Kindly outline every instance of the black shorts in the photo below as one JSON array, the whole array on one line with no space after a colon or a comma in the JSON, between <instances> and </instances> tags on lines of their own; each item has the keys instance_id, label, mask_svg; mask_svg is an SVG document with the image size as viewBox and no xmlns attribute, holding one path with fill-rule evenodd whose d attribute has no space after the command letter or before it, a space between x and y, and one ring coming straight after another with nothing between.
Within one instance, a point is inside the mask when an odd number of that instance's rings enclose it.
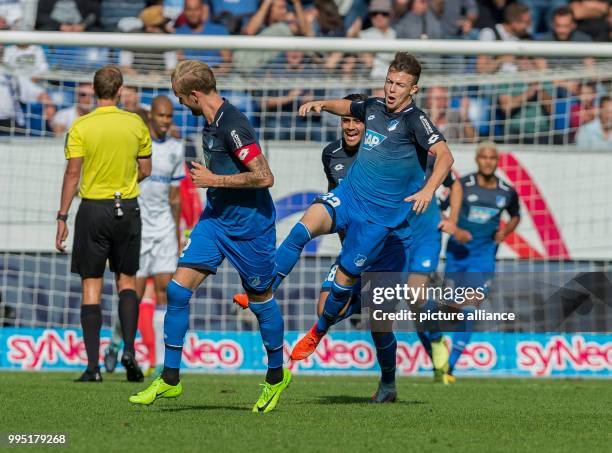
<instances>
[{"instance_id":1,"label":"black shorts","mask_svg":"<svg viewBox=\"0 0 612 453\"><path fill-rule=\"evenodd\" d=\"M136 199L122 200L123 216L119 217L115 216L114 200L93 200L83 199L78 210L75 223L75 231L72 255L71 271L78 274L83 278L98 278L103 276L108 259L111 272L135 275L139 268L139 264L141 240L141 225L140 209Z\"/></svg>"}]
</instances>

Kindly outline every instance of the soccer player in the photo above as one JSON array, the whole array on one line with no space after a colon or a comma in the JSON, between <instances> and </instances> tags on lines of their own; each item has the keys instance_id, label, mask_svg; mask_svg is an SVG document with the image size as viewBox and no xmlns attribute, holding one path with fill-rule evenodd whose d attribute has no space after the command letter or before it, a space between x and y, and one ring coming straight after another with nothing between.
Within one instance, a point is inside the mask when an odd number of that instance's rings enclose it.
<instances>
[{"instance_id":1,"label":"soccer player","mask_svg":"<svg viewBox=\"0 0 612 453\"><path fill-rule=\"evenodd\" d=\"M71 126L66 138L65 151L68 162L64 176L60 206L57 216L56 248L61 252L65 251L64 243L68 235L67 221L69 209L78 187L81 200L76 220L71 270L81 276L83 297L81 312L81 321L88 362L87 368L78 381L83 382L98 382L102 380L99 367L100 331L102 320L100 304L104 271L108 259L111 271L115 273L117 291L119 296L119 314L125 347L121 361L125 368L128 381L143 381L143 375L135 359L134 341L136 333L138 316L138 297L136 293L136 274L139 264L141 236L141 219L137 197L139 193L138 183L151 173L151 139L147 127L139 116L117 108L123 82L122 74L116 66L108 65L95 72L93 86L98 102L94 111L77 119Z\"/></svg>"},{"instance_id":2,"label":"soccer player","mask_svg":"<svg viewBox=\"0 0 612 453\"><path fill-rule=\"evenodd\" d=\"M176 266L181 238L179 225L181 210L179 184L185 175L184 164L184 148L182 142L170 136L173 116L173 107L169 98L160 95L153 99L150 112L149 129L152 140L152 175L141 183L139 201L143 226L139 269L137 274L136 289L138 296L141 301L139 313L139 329L148 353L149 369L144 373L149 376L156 366L156 350L155 331L153 327L153 319L155 312L155 303L166 306L166 290ZM114 370L121 338L120 325L115 321L112 341L105 355L105 367L110 373ZM153 278L155 291L154 297L143 297L148 276Z\"/></svg>"},{"instance_id":3,"label":"soccer player","mask_svg":"<svg viewBox=\"0 0 612 453\"><path fill-rule=\"evenodd\" d=\"M478 146L476 154L477 172L469 174L454 182L451 191L450 199L451 207L450 218L451 228L456 226L454 234L449 238L446 249L446 263L445 272L447 279L452 280L456 287L485 288L495 272L496 254L498 247L516 228L520 221L520 211L518 195L510 185L495 175L498 163L498 151L494 143L482 143ZM473 313L481 301L476 298L471 299L456 307L465 313L465 319L458 322L456 330L452 335L452 348L449 360L449 375L454 383L453 371L457 361L468 343L472 333L473 321L467 319L469 313ZM504 227L500 229L500 218L503 211L507 211L511 218Z\"/></svg>"},{"instance_id":4,"label":"soccer player","mask_svg":"<svg viewBox=\"0 0 612 453\"><path fill-rule=\"evenodd\" d=\"M148 388L128 398L134 404L150 404L160 397L176 397L183 393L179 373L184 338L189 326L189 302L193 293L209 274L214 274L225 257L238 271L249 299L249 304L258 321L262 340L268 356L268 369L261 395L253 407L253 412L267 413L275 408L281 394L291 381L291 373L283 367L283 347L284 325L281 313L270 287L273 279L276 235L274 206L268 188L273 185L274 178L258 144L254 130L244 114L217 93L215 76L206 64L199 61L186 60L178 64L171 77L173 91L181 103L189 108L193 114L205 116L205 126L203 131L204 163L194 162L190 176L198 187L207 188L207 205L180 256L177 269L167 288L167 309L164 326L165 352L163 372Z\"/></svg>"},{"instance_id":5,"label":"soccer player","mask_svg":"<svg viewBox=\"0 0 612 453\"><path fill-rule=\"evenodd\" d=\"M392 231L406 227L408 218L427 209L435 191L449 172L454 160L442 134L433 126L424 113L413 104L412 97L418 90L417 83L422 69L416 57L399 51L390 65L384 87L385 98L371 98L366 101L333 100L309 102L300 107L300 114L325 111L342 116L354 116L363 122L366 130L357 158L338 188L314 201L277 251L275 288L297 262L305 244L314 237L339 231L346 232L335 276L321 316L305 337L297 343L291 354L292 359L301 360L313 352L329 327L335 323L351 296L353 286L362 272L368 269L376 259ZM432 342L434 366L439 369L445 369L448 353L442 339ZM428 152L437 156L431 177L423 185ZM394 351L395 337L389 336L388 348Z\"/></svg>"}]
</instances>

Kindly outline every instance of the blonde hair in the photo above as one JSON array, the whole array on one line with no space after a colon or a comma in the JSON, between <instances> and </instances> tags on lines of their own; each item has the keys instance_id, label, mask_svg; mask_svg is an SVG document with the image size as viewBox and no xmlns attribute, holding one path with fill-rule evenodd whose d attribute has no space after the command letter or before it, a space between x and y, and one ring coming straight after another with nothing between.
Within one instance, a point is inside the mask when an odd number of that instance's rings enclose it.
<instances>
[{"instance_id":1,"label":"blonde hair","mask_svg":"<svg viewBox=\"0 0 612 453\"><path fill-rule=\"evenodd\" d=\"M478 144L476 152L476 156L480 155L480 153L486 149L490 149L494 150L497 155L498 152L497 147L495 143L490 141L486 141Z\"/></svg>"},{"instance_id":2,"label":"blonde hair","mask_svg":"<svg viewBox=\"0 0 612 453\"><path fill-rule=\"evenodd\" d=\"M216 90L216 80L212 71L208 65L200 61L192 60L184 60L179 63L173 71L171 77L171 81L175 86L179 94L187 95L192 91L198 91L207 94Z\"/></svg>"}]
</instances>

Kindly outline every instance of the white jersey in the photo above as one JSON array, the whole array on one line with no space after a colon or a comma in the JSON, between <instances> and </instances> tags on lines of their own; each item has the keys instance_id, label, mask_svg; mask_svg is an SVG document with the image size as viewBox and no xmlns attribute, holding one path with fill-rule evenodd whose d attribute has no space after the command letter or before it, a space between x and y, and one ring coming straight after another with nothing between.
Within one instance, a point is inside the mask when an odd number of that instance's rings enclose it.
<instances>
[{"instance_id":1,"label":"white jersey","mask_svg":"<svg viewBox=\"0 0 612 453\"><path fill-rule=\"evenodd\" d=\"M169 199L170 186L176 187L185 176L184 161L184 147L182 142L168 136L164 141L157 141L153 138L152 147L152 171L150 176L140 183L141 193L139 197L139 204L141 209L142 227L142 238L157 238L161 236L174 234L176 227L172 214Z\"/></svg>"}]
</instances>

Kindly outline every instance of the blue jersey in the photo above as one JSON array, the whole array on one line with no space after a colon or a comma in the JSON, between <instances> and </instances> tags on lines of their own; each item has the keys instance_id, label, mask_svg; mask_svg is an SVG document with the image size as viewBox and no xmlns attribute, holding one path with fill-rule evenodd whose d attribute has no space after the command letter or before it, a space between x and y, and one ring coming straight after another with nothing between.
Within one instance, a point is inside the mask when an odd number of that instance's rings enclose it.
<instances>
[{"instance_id":1,"label":"blue jersey","mask_svg":"<svg viewBox=\"0 0 612 453\"><path fill-rule=\"evenodd\" d=\"M434 196L427 209L419 215L412 215L409 218L409 222L415 242L419 238L429 234L439 235L438 226L441 220L441 206L439 200ZM427 160L426 175L426 180L430 177L432 172L435 161L435 156L429 155ZM442 184L445 187L450 188L454 181L454 176L450 171Z\"/></svg>"},{"instance_id":2,"label":"blue jersey","mask_svg":"<svg viewBox=\"0 0 612 453\"><path fill-rule=\"evenodd\" d=\"M212 123L206 123L203 132L203 149L207 167L216 175L232 175L247 171L246 163L261 153L255 132L245 115L226 100L218 110ZM201 218L214 218L229 236L240 239L252 239L259 236L275 225L275 208L268 188L246 189L210 188L207 191L207 204Z\"/></svg>"},{"instance_id":3,"label":"blue jersey","mask_svg":"<svg viewBox=\"0 0 612 453\"><path fill-rule=\"evenodd\" d=\"M358 155L343 183L372 222L393 228L401 224L407 217L412 207L411 203L406 203L404 199L420 190L424 183L428 150L437 143L444 140L443 136L432 124L425 114L412 103L400 112L394 113L387 111L384 100L380 98L370 98L365 101L354 101L351 105L351 114L365 123L366 130Z\"/></svg>"},{"instance_id":4,"label":"blue jersey","mask_svg":"<svg viewBox=\"0 0 612 453\"><path fill-rule=\"evenodd\" d=\"M351 167L357 156L357 150L351 151L347 150L343 138L330 143L323 149L322 156L322 162L325 174L328 181L328 187L331 188L338 186L345 177L350 167Z\"/></svg>"},{"instance_id":5,"label":"blue jersey","mask_svg":"<svg viewBox=\"0 0 612 453\"><path fill-rule=\"evenodd\" d=\"M487 250L495 246L494 236L499 227L501 214L505 209L511 217L520 215L519 199L515 190L501 179L497 177L497 187L489 189L478 185L476 172L460 178L460 182L463 188L463 198L457 226L470 232L473 239L462 246L471 251ZM451 236L449 244L456 242Z\"/></svg>"}]
</instances>

